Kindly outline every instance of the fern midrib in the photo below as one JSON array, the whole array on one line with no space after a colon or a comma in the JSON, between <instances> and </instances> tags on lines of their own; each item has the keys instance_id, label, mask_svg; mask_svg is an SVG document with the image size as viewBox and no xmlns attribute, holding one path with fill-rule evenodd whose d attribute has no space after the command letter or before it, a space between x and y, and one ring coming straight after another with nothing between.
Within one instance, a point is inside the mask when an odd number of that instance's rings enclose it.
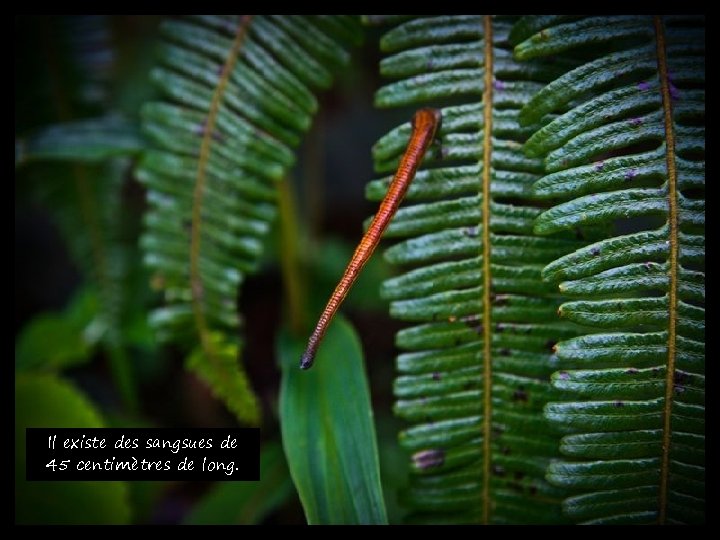
<instances>
[{"instance_id":1,"label":"fern midrib","mask_svg":"<svg viewBox=\"0 0 720 540\"><path fill-rule=\"evenodd\" d=\"M484 40L485 44L484 57L485 64L483 98L484 107L483 160L482 191L483 195L482 208L483 280L483 379L484 383L483 404L483 502L482 515L484 524L488 524L490 519L490 483L491 453L490 444L491 436L492 394L491 323L491 306L490 302L491 288L490 244L490 196L492 137L493 84L493 35L492 20L490 15L485 15L484 20Z\"/></svg>"},{"instance_id":2,"label":"fern midrib","mask_svg":"<svg viewBox=\"0 0 720 540\"><path fill-rule=\"evenodd\" d=\"M190 255L190 278L192 302L192 307L198 332L203 349L209 361L213 363L215 356L203 306L203 285L199 267L201 244L202 210L204 194L207 179L206 172L216 122L227 84L240 52L252 16L244 15L241 20L232 45L212 97L200 149L196 178L193 196Z\"/></svg>"},{"instance_id":3,"label":"fern midrib","mask_svg":"<svg viewBox=\"0 0 720 540\"><path fill-rule=\"evenodd\" d=\"M668 347L667 367L666 372L662 452L659 500L659 513L658 520L661 525L666 522L668 495L670 441L671 437L671 416L673 400L676 348L678 270L678 231L677 174L675 160L675 140L672 115L672 107L669 83L664 28L660 16L655 16L654 20L656 35L658 65L660 78L666 139L666 158L667 162L669 209L668 213L669 231L669 272L670 284L669 288Z\"/></svg>"}]
</instances>

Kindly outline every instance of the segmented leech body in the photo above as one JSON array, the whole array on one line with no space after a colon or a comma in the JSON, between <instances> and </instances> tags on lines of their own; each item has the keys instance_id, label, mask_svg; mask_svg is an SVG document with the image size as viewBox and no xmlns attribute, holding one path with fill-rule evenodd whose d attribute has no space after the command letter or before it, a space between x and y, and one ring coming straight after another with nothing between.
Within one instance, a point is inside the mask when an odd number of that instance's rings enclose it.
<instances>
[{"instance_id":1,"label":"segmented leech body","mask_svg":"<svg viewBox=\"0 0 720 540\"><path fill-rule=\"evenodd\" d=\"M412 133L407 147L403 155L396 173L381 204L379 209L355 251L342 277L331 296L314 329L300 363L301 369L309 369L312 365L319 345L331 321L363 268L376 248L381 237L398 208L426 152L432 143L441 123L441 112L436 109L424 108L416 112L412 120Z\"/></svg>"}]
</instances>

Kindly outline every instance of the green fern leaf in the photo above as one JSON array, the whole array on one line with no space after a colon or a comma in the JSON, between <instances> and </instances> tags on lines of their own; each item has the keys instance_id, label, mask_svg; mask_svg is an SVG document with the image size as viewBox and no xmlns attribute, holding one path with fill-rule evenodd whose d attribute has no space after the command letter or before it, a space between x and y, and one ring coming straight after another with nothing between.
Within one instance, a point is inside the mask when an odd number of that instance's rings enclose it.
<instances>
[{"instance_id":1,"label":"green fern leaf","mask_svg":"<svg viewBox=\"0 0 720 540\"><path fill-rule=\"evenodd\" d=\"M133 318L138 317L144 297L137 284L144 281L138 261L137 249L127 232L135 228L132 213L122 212L125 201L123 195L131 163L130 157L144 151L146 142L140 135L138 127L118 113L110 99L109 87L118 81L113 80L115 53L110 22L106 17L89 16L53 19L40 24L49 76L31 84L37 94L31 102L51 103L55 119L63 120L32 131L16 140L16 170L23 186L28 185L33 194L45 204L62 233L76 264L91 282L100 301L92 308L94 319L89 327L102 345L109 359L115 381L127 407L131 410L137 406L133 377L127 358L128 328ZM51 168L45 164L53 160Z\"/></svg>"},{"instance_id":2,"label":"green fern leaf","mask_svg":"<svg viewBox=\"0 0 720 540\"><path fill-rule=\"evenodd\" d=\"M16 168L30 162L52 160L65 160L77 162L100 162L115 157L137 154L143 149L145 143L139 133L137 127L121 117L108 116L48 126L26 138L16 141L16 155L15 164Z\"/></svg>"},{"instance_id":3,"label":"green fern leaf","mask_svg":"<svg viewBox=\"0 0 720 540\"><path fill-rule=\"evenodd\" d=\"M395 80L377 91L375 103L381 107L409 105L442 107L441 144L429 152L405 198L412 203L399 210L385 234L401 240L384 253L389 262L407 267L404 273L384 283L382 294L392 301L390 311L395 318L415 324L398 332L395 344L404 351L398 356L395 413L412 424L400 436L401 445L411 454L411 480L403 502L414 511L408 519L413 522L448 523L549 523L563 521L559 504L567 493L544 480L546 466L558 453L559 434L551 430L542 413L545 402L559 400L564 393L551 387L548 377L555 369L551 348L558 339L577 336L577 327L553 318L561 301L550 285L541 281L540 270L549 262L584 245L573 233L544 238L533 235L533 223L542 210L531 188L544 171L542 160L523 155L522 143L543 125L521 126L518 122L519 109L548 82L576 63L538 61L524 64L513 61L508 36L514 19L473 16L444 16L412 19L398 24L382 37L381 49L394 53L381 61L381 73ZM411 130L405 123L382 137L372 150L377 173L394 172ZM369 183L368 198L379 201L391 180L387 177ZM493 47L488 50L486 39L491 32Z\"/></svg>"},{"instance_id":4,"label":"green fern leaf","mask_svg":"<svg viewBox=\"0 0 720 540\"><path fill-rule=\"evenodd\" d=\"M146 263L154 273L154 283L164 292L165 305L150 316L161 339L185 342L189 347L200 341L203 353L194 355L193 366L243 422L259 422L257 403L236 360L228 361L228 348L240 349L237 335L240 324L236 305L237 291L247 273L255 271L269 227L276 214L276 185L294 163L294 152L318 107L313 91L329 87L333 71L349 61L345 43L358 40L359 24L349 17L228 17L206 16L164 22L161 29L163 38L158 65L150 75L166 99L144 105L142 112L144 130L155 146L144 155L138 177L147 187L150 207L142 240Z\"/></svg>"},{"instance_id":5,"label":"green fern leaf","mask_svg":"<svg viewBox=\"0 0 720 540\"><path fill-rule=\"evenodd\" d=\"M534 231L544 234L594 223L634 223L635 232L618 233L551 262L542 272L548 282L558 283L562 292L578 299L560 306L560 317L601 331L556 344L557 371L552 377L553 387L568 393L566 400L547 404L544 415L552 425L570 434L562 439L561 451L574 461L556 461L548 467L548 480L576 493L564 501L564 512L575 521L590 523L704 523L705 282L704 267L704 19L700 17L588 17L572 22L552 21L542 28L519 22L516 58L534 58L549 54L586 52L587 62L561 76L537 93L521 111L521 120L531 122L550 112L563 113L534 134L526 144L527 155L544 157L547 174L535 184L536 196L565 200L538 216Z\"/></svg>"}]
</instances>

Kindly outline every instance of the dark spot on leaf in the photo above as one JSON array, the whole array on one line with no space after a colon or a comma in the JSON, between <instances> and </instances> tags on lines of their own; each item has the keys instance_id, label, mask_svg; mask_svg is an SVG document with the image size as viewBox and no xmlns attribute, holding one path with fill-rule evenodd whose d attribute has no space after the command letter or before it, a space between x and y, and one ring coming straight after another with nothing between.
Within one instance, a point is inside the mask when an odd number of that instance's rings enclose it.
<instances>
[{"instance_id":1,"label":"dark spot on leaf","mask_svg":"<svg viewBox=\"0 0 720 540\"><path fill-rule=\"evenodd\" d=\"M584 240L585 236L582 230L578 227L576 227L575 231L575 235L576 239L580 240Z\"/></svg>"},{"instance_id":2,"label":"dark spot on leaf","mask_svg":"<svg viewBox=\"0 0 720 540\"><path fill-rule=\"evenodd\" d=\"M600 253L600 249L596 247L593 247L590 252L594 256L598 256Z\"/></svg>"},{"instance_id":3,"label":"dark spot on leaf","mask_svg":"<svg viewBox=\"0 0 720 540\"><path fill-rule=\"evenodd\" d=\"M416 452L411 458L415 467L422 470L426 470L444 465L445 452L440 449L429 449Z\"/></svg>"},{"instance_id":4,"label":"dark spot on leaf","mask_svg":"<svg viewBox=\"0 0 720 540\"><path fill-rule=\"evenodd\" d=\"M515 471L513 475L514 479L517 480L521 480L524 478L525 474L524 472L520 471Z\"/></svg>"},{"instance_id":5,"label":"dark spot on leaf","mask_svg":"<svg viewBox=\"0 0 720 540\"><path fill-rule=\"evenodd\" d=\"M529 494L533 496L537 494L537 487L533 485L532 484L529 488Z\"/></svg>"},{"instance_id":6,"label":"dark spot on leaf","mask_svg":"<svg viewBox=\"0 0 720 540\"><path fill-rule=\"evenodd\" d=\"M506 474L505 468L499 465L493 465L492 468L492 475L500 477L504 477Z\"/></svg>"},{"instance_id":7,"label":"dark spot on leaf","mask_svg":"<svg viewBox=\"0 0 720 540\"><path fill-rule=\"evenodd\" d=\"M193 289L194 297L197 299L202 299L204 296L204 291L203 284L198 280L193 280L191 285L192 291Z\"/></svg>"},{"instance_id":8,"label":"dark spot on leaf","mask_svg":"<svg viewBox=\"0 0 720 540\"><path fill-rule=\"evenodd\" d=\"M501 453L504 455L510 455L511 453L511 449L508 447L502 447L501 449Z\"/></svg>"},{"instance_id":9,"label":"dark spot on leaf","mask_svg":"<svg viewBox=\"0 0 720 540\"><path fill-rule=\"evenodd\" d=\"M570 378L570 377L569 373L565 371L561 371L558 375L558 378L562 380L566 380Z\"/></svg>"},{"instance_id":10,"label":"dark spot on leaf","mask_svg":"<svg viewBox=\"0 0 720 540\"><path fill-rule=\"evenodd\" d=\"M220 142L224 141L225 137L224 136L219 130L215 130L212 134L212 138L217 141Z\"/></svg>"},{"instance_id":11,"label":"dark spot on leaf","mask_svg":"<svg viewBox=\"0 0 720 540\"><path fill-rule=\"evenodd\" d=\"M671 82L669 85L669 90L671 98L674 102L680 99L680 92Z\"/></svg>"},{"instance_id":12,"label":"dark spot on leaf","mask_svg":"<svg viewBox=\"0 0 720 540\"><path fill-rule=\"evenodd\" d=\"M555 346L557 343L557 341L553 340L549 340L545 343L545 347L553 352L556 352L555 347Z\"/></svg>"},{"instance_id":13,"label":"dark spot on leaf","mask_svg":"<svg viewBox=\"0 0 720 540\"><path fill-rule=\"evenodd\" d=\"M499 352L501 356L509 356L511 355L511 351L509 349L505 348L504 348L499 351Z\"/></svg>"},{"instance_id":14,"label":"dark spot on leaf","mask_svg":"<svg viewBox=\"0 0 720 540\"><path fill-rule=\"evenodd\" d=\"M527 334L531 334L533 330L532 326L528 326L524 329L524 333Z\"/></svg>"},{"instance_id":15,"label":"dark spot on leaf","mask_svg":"<svg viewBox=\"0 0 720 540\"><path fill-rule=\"evenodd\" d=\"M192 221L189 219L183 219L182 222L182 227L185 232L191 232L192 228Z\"/></svg>"},{"instance_id":16,"label":"dark spot on leaf","mask_svg":"<svg viewBox=\"0 0 720 540\"><path fill-rule=\"evenodd\" d=\"M680 394L684 392L685 391L685 387L678 385L674 385L674 389L675 393Z\"/></svg>"},{"instance_id":17,"label":"dark spot on leaf","mask_svg":"<svg viewBox=\"0 0 720 540\"><path fill-rule=\"evenodd\" d=\"M627 374L635 374L639 373L639 370L636 368L629 368L624 372Z\"/></svg>"},{"instance_id":18,"label":"dark spot on leaf","mask_svg":"<svg viewBox=\"0 0 720 540\"><path fill-rule=\"evenodd\" d=\"M442 160L446 159L449 155L451 149L447 146L442 146L439 154L439 158Z\"/></svg>"},{"instance_id":19,"label":"dark spot on leaf","mask_svg":"<svg viewBox=\"0 0 720 540\"><path fill-rule=\"evenodd\" d=\"M625 172L625 181L631 181L636 175L637 177L637 173L636 169L631 169Z\"/></svg>"},{"instance_id":20,"label":"dark spot on leaf","mask_svg":"<svg viewBox=\"0 0 720 540\"><path fill-rule=\"evenodd\" d=\"M438 372L433 372L432 375L432 379L435 381L439 381L441 378L441 374Z\"/></svg>"},{"instance_id":21,"label":"dark spot on leaf","mask_svg":"<svg viewBox=\"0 0 720 540\"><path fill-rule=\"evenodd\" d=\"M512 397L512 401L517 402L517 401L526 402L528 401L528 395L526 391L525 392L522 386L513 392Z\"/></svg>"},{"instance_id":22,"label":"dark spot on leaf","mask_svg":"<svg viewBox=\"0 0 720 540\"><path fill-rule=\"evenodd\" d=\"M614 404L615 407L624 407L624 405L625 405L623 401L615 401Z\"/></svg>"},{"instance_id":23,"label":"dark spot on leaf","mask_svg":"<svg viewBox=\"0 0 720 540\"><path fill-rule=\"evenodd\" d=\"M505 326L501 323L497 323L495 326L495 328L498 333L502 333L505 329Z\"/></svg>"},{"instance_id":24,"label":"dark spot on leaf","mask_svg":"<svg viewBox=\"0 0 720 540\"><path fill-rule=\"evenodd\" d=\"M464 232L465 232L466 236L473 237L477 237L479 233L479 227L475 226L470 226L466 228Z\"/></svg>"},{"instance_id":25,"label":"dark spot on leaf","mask_svg":"<svg viewBox=\"0 0 720 540\"><path fill-rule=\"evenodd\" d=\"M595 170L598 171L603 169L604 167L604 161L600 160L602 161L595 162L594 167Z\"/></svg>"},{"instance_id":26,"label":"dark spot on leaf","mask_svg":"<svg viewBox=\"0 0 720 540\"><path fill-rule=\"evenodd\" d=\"M676 369L673 375L673 379L675 383L681 384L687 381L689 377L687 373Z\"/></svg>"},{"instance_id":27,"label":"dark spot on leaf","mask_svg":"<svg viewBox=\"0 0 720 540\"><path fill-rule=\"evenodd\" d=\"M639 117L635 117L630 120L630 124L635 127L637 127L643 124L643 119Z\"/></svg>"},{"instance_id":28,"label":"dark spot on leaf","mask_svg":"<svg viewBox=\"0 0 720 540\"><path fill-rule=\"evenodd\" d=\"M649 83L645 81L642 81L637 84L637 85L640 90L645 91L649 90L650 89L650 85Z\"/></svg>"},{"instance_id":29,"label":"dark spot on leaf","mask_svg":"<svg viewBox=\"0 0 720 540\"><path fill-rule=\"evenodd\" d=\"M502 428L498 426L493 426L491 429L492 433L494 436L498 436L502 435L503 431L504 431L503 428Z\"/></svg>"},{"instance_id":30,"label":"dark spot on leaf","mask_svg":"<svg viewBox=\"0 0 720 540\"><path fill-rule=\"evenodd\" d=\"M426 62L426 69L429 71L433 69L434 65L434 59L431 57L433 56L429 56Z\"/></svg>"},{"instance_id":31,"label":"dark spot on leaf","mask_svg":"<svg viewBox=\"0 0 720 540\"><path fill-rule=\"evenodd\" d=\"M495 79L497 80L494 80L493 85L494 89L500 91L504 90L506 87L505 83L503 81L499 80Z\"/></svg>"},{"instance_id":32,"label":"dark spot on leaf","mask_svg":"<svg viewBox=\"0 0 720 540\"><path fill-rule=\"evenodd\" d=\"M463 318L463 321L466 326L479 334L483 333L483 327L482 323L478 324L478 317L469 317L467 318Z\"/></svg>"}]
</instances>

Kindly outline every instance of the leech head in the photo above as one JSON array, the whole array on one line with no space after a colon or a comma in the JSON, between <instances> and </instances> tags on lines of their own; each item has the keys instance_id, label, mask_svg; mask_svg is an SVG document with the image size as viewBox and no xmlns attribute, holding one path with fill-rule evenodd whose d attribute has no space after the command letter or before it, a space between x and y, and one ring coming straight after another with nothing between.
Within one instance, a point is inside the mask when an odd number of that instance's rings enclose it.
<instances>
[{"instance_id":1,"label":"leech head","mask_svg":"<svg viewBox=\"0 0 720 540\"><path fill-rule=\"evenodd\" d=\"M306 350L301 357L300 366L301 369L306 370L310 368L313 364L315 359L312 351Z\"/></svg>"}]
</instances>

